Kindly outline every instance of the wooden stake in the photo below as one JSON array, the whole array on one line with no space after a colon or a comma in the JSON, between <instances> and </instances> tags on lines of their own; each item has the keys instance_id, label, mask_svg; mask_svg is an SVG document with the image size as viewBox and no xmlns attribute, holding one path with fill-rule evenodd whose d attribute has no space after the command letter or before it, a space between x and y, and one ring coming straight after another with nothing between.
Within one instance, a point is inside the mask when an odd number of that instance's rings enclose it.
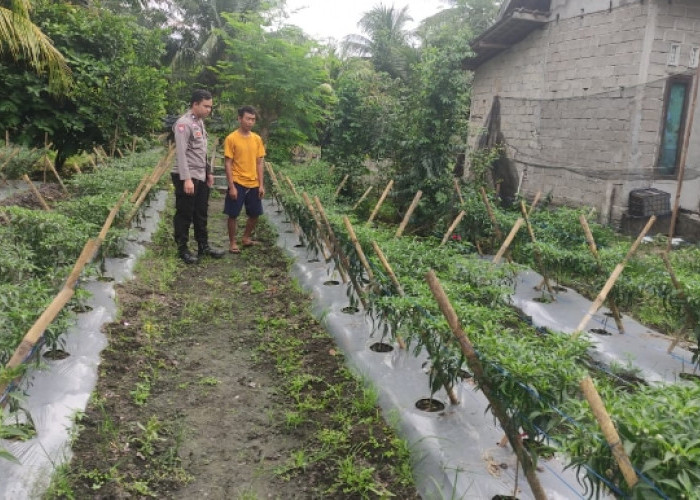
<instances>
[{"instance_id":1,"label":"wooden stake","mask_svg":"<svg viewBox=\"0 0 700 500\"><path fill-rule=\"evenodd\" d=\"M318 196L314 196L313 200L315 204L318 213L325 226L331 245L331 252L336 258L337 268L345 284L349 281L348 272L349 274L349 263L339 244L332 227L328 219ZM360 289L355 282L353 277L350 278L361 300L363 300Z\"/></svg>"},{"instance_id":2,"label":"wooden stake","mask_svg":"<svg viewBox=\"0 0 700 500\"><path fill-rule=\"evenodd\" d=\"M334 196L337 197L345 185L349 178L349 174L346 174L337 188Z\"/></svg>"},{"instance_id":3,"label":"wooden stake","mask_svg":"<svg viewBox=\"0 0 700 500\"><path fill-rule=\"evenodd\" d=\"M148 180L153 174L151 173L146 173L140 182L132 195L129 200L131 204L132 203L133 203L137 200L142 188L143 188Z\"/></svg>"},{"instance_id":4,"label":"wooden stake","mask_svg":"<svg viewBox=\"0 0 700 500\"><path fill-rule=\"evenodd\" d=\"M579 218L580 224L582 225L589 248L596 261L597 265L599 271L603 272L603 267L601 259L597 249L597 246L585 216L582 213ZM612 314L619 332L620 334L624 334L625 330L619 310L613 298L608 298L607 302Z\"/></svg>"},{"instance_id":5,"label":"wooden stake","mask_svg":"<svg viewBox=\"0 0 700 500\"><path fill-rule=\"evenodd\" d=\"M61 310L73 296L74 292L73 288L63 288L54 298L50 304L27 332L5 367L8 370L18 367L23 363L46 329L50 325ZM8 384L2 384L0 387L0 394L4 393Z\"/></svg>"},{"instance_id":6,"label":"wooden stake","mask_svg":"<svg viewBox=\"0 0 700 500\"><path fill-rule=\"evenodd\" d=\"M411 216L415 210L422 196L422 192L420 189L416 194L405 215L394 237L401 237L409 221Z\"/></svg>"},{"instance_id":7,"label":"wooden stake","mask_svg":"<svg viewBox=\"0 0 700 500\"><path fill-rule=\"evenodd\" d=\"M528 212L528 216L531 216L535 209L540 199L541 195L541 191L538 191L535 196Z\"/></svg>"},{"instance_id":8,"label":"wooden stake","mask_svg":"<svg viewBox=\"0 0 700 500\"><path fill-rule=\"evenodd\" d=\"M656 220L656 216L651 216L648 222L622 261L615 268L596 299L591 305L588 311L581 321L572 335L572 338L576 339L605 300L608 294L621 274L627 262L636 251L642 240Z\"/></svg>"},{"instance_id":9,"label":"wooden stake","mask_svg":"<svg viewBox=\"0 0 700 500\"><path fill-rule=\"evenodd\" d=\"M534 496L538 500L546 500L546 494L537 476L535 465L530 455L525 449L515 424L509 416L500 399L493 393L480 361L472 344L460 325L457 315L434 272L430 270L426 275L426 279L436 300L452 331L459 343L468 365L489 403L494 414L499 421L511 444L522 467Z\"/></svg>"},{"instance_id":10,"label":"wooden stake","mask_svg":"<svg viewBox=\"0 0 700 500\"><path fill-rule=\"evenodd\" d=\"M290 187L293 193L296 197L299 197L299 195L293 183L289 177L284 174L281 174Z\"/></svg>"},{"instance_id":11,"label":"wooden stake","mask_svg":"<svg viewBox=\"0 0 700 500\"><path fill-rule=\"evenodd\" d=\"M676 334L667 351L670 354L675 348L681 339L682 334L685 328L691 327L696 321L696 316L687 301L687 296L681 284L677 278L671 264L668 253L662 253L661 256L674 287L678 291L678 296L683 302L684 308L686 312L686 320L684 325Z\"/></svg>"},{"instance_id":12,"label":"wooden stake","mask_svg":"<svg viewBox=\"0 0 700 500\"><path fill-rule=\"evenodd\" d=\"M51 211L51 209L48 205L43 197L35 186L26 174L24 173L23 178L39 201L45 211Z\"/></svg>"},{"instance_id":13,"label":"wooden stake","mask_svg":"<svg viewBox=\"0 0 700 500\"><path fill-rule=\"evenodd\" d=\"M348 217L343 215L343 221L347 231L354 246L358 256L370 280L375 279L371 268L357 237L353 227Z\"/></svg>"},{"instance_id":14,"label":"wooden stake","mask_svg":"<svg viewBox=\"0 0 700 500\"><path fill-rule=\"evenodd\" d=\"M353 205L352 210L354 211L369 194L372 190L374 186L371 186L367 188L367 189L357 202Z\"/></svg>"},{"instance_id":15,"label":"wooden stake","mask_svg":"<svg viewBox=\"0 0 700 500\"><path fill-rule=\"evenodd\" d=\"M136 136L133 136L132 139L132 147L131 149L132 153L135 153L136 144L137 140Z\"/></svg>"},{"instance_id":16,"label":"wooden stake","mask_svg":"<svg viewBox=\"0 0 700 500\"><path fill-rule=\"evenodd\" d=\"M68 194L68 191L57 171L54 165L46 155L44 155L44 159L46 164L52 172L56 178L65 194Z\"/></svg>"},{"instance_id":17,"label":"wooden stake","mask_svg":"<svg viewBox=\"0 0 700 500\"><path fill-rule=\"evenodd\" d=\"M306 192L302 192L302 197L306 205L308 210L312 216L315 222L319 236L324 240L321 242L317 242L318 246L320 249L325 260L327 260L331 257L327 255L323 242L325 243L325 246L331 249L331 245L325 234L321 221L318 214L316 212L309 197Z\"/></svg>"},{"instance_id":18,"label":"wooden stake","mask_svg":"<svg viewBox=\"0 0 700 500\"><path fill-rule=\"evenodd\" d=\"M85 266L93 257L99 247L101 242L96 239L89 239L84 246L75 264L64 285L64 288L74 288L81 273Z\"/></svg>"},{"instance_id":19,"label":"wooden stake","mask_svg":"<svg viewBox=\"0 0 700 500\"><path fill-rule=\"evenodd\" d=\"M5 132L5 137L6 147L9 147L10 141L9 131L7 128Z\"/></svg>"},{"instance_id":20,"label":"wooden stake","mask_svg":"<svg viewBox=\"0 0 700 500\"><path fill-rule=\"evenodd\" d=\"M455 190L458 195L460 202L460 204L464 204L464 201L458 179L455 177L453 177L453 182Z\"/></svg>"},{"instance_id":21,"label":"wooden stake","mask_svg":"<svg viewBox=\"0 0 700 500\"><path fill-rule=\"evenodd\" d=\"M541 254L538 248L534 232L530 223L526 207L525 202L521 200L521 212L525 221L527 229L533 244L534 256L540 272L542 274L544 283L552 298L554 298L554 291L549 281L545 267L542 261Z\"/></svg>"},{"instance_id":22,"label":"wooden stake","mask_svg":"<svg viewBox=\"0 0 700 500\"><path fill-rule=\"evenodd\" d=\"M372 241L371 243L375 252L383 266L390 278L399 296L404 297L405 294L394 272L382 251L376 242ZM404 350L406 349L406 345L404 340L400 335L396 334L395 337L400 348Z\"/></svg>"},{"instance_id":23,"label":"wooden stake","mask_svg":"<svg viewBox=\"0 0 700 500\"><path fill-rule=\"evenodd\" d=\"M10 162L12 158L18 154L22 148L16 147L10 153L7 158L6 157L1 165L0 163L0 171L2 171L6 165Z\"/></svg>"},{"instance_id":24,"label":"wooden stake","mask_svg":"<svg viewBox=\"0 0 700 500\"><path fill-rule=\"evenodd\" d=\"M392 178L388 183L376 205L367 222L367 225L370 225L379 211L380 208L383 203L388 195L393 185L394 182Z\"/></svg>"},{"instance_id":25,"label":"wooden stake","mask_svg":"<svg viewBox=\"0 0 700 500\"><path fill-rule=\"evenodd\" d=\"M106 237L107 233L111 226L113 222L116 215L126 199L128 191L124 191L117 202L111 210L107 217L99 234L97 239L100 244L103 242Z\"/></svg>"},{"instance_id":26,"label":"wooden stake","mask_svg":"<svg viewBox=\"0 0 700 500\"><path fill-rule=\"evenodd\" d=\"M277 177L272 167L268 162L264 161L264 165L268 172L272 180L274 185L279 188L279 182Z\"/></svg>"},{"instance_id":27,"label":"wooden stake","mask_svg":"<svg viewBox=\"0 0 700 500\"><path fill-rule=\"evenodd\" d=\"M504 241L499 250L492 260L492 263L496 264L500 262L501 259L514 239L518 231L524 222L524 218L518 218L507 237Z\"/></svg>"},{"instance_id":28,"label":"wooden stake","mask_svg":"<svg viewBox=\"0 0 700 500\"><path fill-rule=\"evenodd\" d=\"M603 402L590 377L587 377L580 382L580 386L588 402L595 417L599 424L607 442L628 486L631 488L637 484L638 478L626 453L623 445L612 421L604 406Z\"/></svg>"},{"instance_id":29,"label":"wooden stake","mask_svg":"<svg viewBox=\"0 0 700 500\"><path fill-rule=\"evenodd\" d=\"M447 241L461 221L466 214L466 213L463 209L457 216L446 232L439 246L443 246Z\"/></svg>"},{"instance_id":30,"label":"wooden stake","mask_svg":"<svg viewBox=\"0 0 700 500\"><path fill-rule=\"evenodd\" d=\"M135 203L125 220L125 226L129 225L136 214L139 208L152 188L154 186L158 183L160 179L170 167L170 163L175 153L175 148L171 146L166 156L156 167L146 183Z\"/></svg>"},{"instance_id":31,"label":"wooden stake","mask_svg":"<svg viewBox=\"0 0 700 500\"><path fill-rule=\"evenodd\" d=\"M493 212L492 208L485 190L482 186L480 192L482 200L485 205L490 219L494 228L494 231L499 241L501 241L503 238L502 232Z\"/></svg>"}]
</instances>

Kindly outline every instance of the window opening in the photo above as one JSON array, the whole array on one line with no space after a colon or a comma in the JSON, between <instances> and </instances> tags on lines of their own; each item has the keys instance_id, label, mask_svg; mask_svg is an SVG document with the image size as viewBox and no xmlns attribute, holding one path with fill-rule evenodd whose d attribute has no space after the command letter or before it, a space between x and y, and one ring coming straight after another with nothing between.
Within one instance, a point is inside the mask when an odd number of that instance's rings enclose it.
<instances>
[{"instance_id":1,"label":"window opening","mask_svg":"<svg viewBox=\"0 0 700 500\"><path fill-rule=\"evenodd\" d=\"M666 94L663 127L659 159L657 166L658 173L662 175L673 175L678 166L683 139L686 116L688 96L691 81L690 77L673 77L668 81Z\"/></svg>"}]
</instances>

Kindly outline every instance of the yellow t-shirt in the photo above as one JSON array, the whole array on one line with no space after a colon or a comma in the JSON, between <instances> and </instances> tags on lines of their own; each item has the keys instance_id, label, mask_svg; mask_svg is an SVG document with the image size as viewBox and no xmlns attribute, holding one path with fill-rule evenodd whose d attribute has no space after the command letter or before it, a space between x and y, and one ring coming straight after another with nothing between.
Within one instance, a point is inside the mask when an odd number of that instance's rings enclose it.
<instances>
[{"instance_id":1,"label":"yellow t-shirt","mask_svg":"<svg viewBox=\"0 0 700 500\"><path fill-rule=\"evenodd\" d=\"M247 136L243 136L238 129L226 137L224 144L224 157L233 159L232 172L233 181L245 187L259 187L260 183L257 173L257 159L265 156L266 152L261 138L258 134L251 132Z\"/></svg>"}]
</instances>

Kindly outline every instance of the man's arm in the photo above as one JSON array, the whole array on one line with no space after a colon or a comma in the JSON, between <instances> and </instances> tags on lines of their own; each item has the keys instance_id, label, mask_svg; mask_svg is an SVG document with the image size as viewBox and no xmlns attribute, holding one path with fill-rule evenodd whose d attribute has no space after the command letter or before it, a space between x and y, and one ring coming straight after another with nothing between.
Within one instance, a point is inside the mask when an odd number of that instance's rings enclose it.
<instances>
[{"instance_id":1,"label":"man's arm","mask_svg":"<svg viewBox=\"0 0 700 500\"><path fill-rule=\"evenodd\" d=\"M264 156L257 159L256 169L257 167L257 174L259 182L259 198L263 198L265 193L264 182L263 168Z\"/></svg>"},{"instance_id":2,"label":"man's arm","mask_svg":"<svg viewBox=\"0 0 700 500\"><path fill-rule=\"evenodd\" d=\"M191 132L188 126L183 123L177 123L173 126L174 130L174 134L176 150L176 161L178 169L178 174L183 183L184 192L187 194L194 194L194 185L191 179L187 159L186 153Z\"/></svg>"},{"instance_id":3,"label":"man's arm","mask_svg":"<svg viewBox=\"0 0 700 500\"><path fill-rule=\"evenodd\" d=\"M234 183L232 173L233 163L233 159L225 156L225 172L227 180L228 186L228 195L233 199L237 199L237 190Z\"/></svg>"}]
</instances>

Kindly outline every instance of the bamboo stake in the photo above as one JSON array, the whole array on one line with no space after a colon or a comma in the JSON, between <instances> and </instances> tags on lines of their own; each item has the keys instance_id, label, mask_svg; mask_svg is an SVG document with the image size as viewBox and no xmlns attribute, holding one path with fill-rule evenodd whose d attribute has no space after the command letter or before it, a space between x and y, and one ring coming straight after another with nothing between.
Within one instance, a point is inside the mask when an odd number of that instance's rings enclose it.
<instances>
[{"instance_id":1,"label":"bamboo stake","mask_svg":"<svg viewBox=\"0 0 700 500\"><path fill-rule=\"evenodd\" d=\"M325 230L331 243L330 250L333 256L335 256L338 270L344 283L349 281L348 275L345 270L348 269L349 273L349 264L346 259L341 258L341 253L344 258L344 254L341 249L332 227L328 219L318 196L314 196L313 200L321 220L324 224Z\"/></svg>"},{"instance_id":2,"label":"bamboo stake","mask_svg":"<svg viewBox=\"0 0 700 500\"><path fill-rule=\"evenodd\" d=\"M457 192L460 202L460 204L463 204L464 202L463 196L461 190L457 177L453 177L453 182L456 193Z\"/></svg>"},{"instance_id":3,"label":"bamboo stake","mask_svg":"<svg viewBox=\"0 0 700 500\"><path fill-rule=\"evenodd\" d=\"M494 414L499 421L509 440L523 469L524 473L534 495L537 500L546 500L546 494L537 476L535 465L530 455L525 449L518 431L499 398L493 392L484 373L481 363L471 342L459 323L457 315L434 272L430 270L426 275L426 279L436 300L452 331L459 342L462 351L466 358L468 365L489 403Z\"/></svg>"},{"instance_id":4,"label":"bamboo stake","mask_svg":"<svg viewBox=\"0 0 700 500\"><path fill-rule=\"evenodd\" d=\"M10 139L9 135L9 131L7 128L5 131L5 137L6 147L9 147Z\"/></svg>"},{"instance_id":5,"label":"bamboo stake","mask_svg":"<svg viewBox=\"0 0 700 500\"><path fill-rule=\"evenodd\" d=\"M370 225L379 211L380 208L383 203L388 195L393 185L394 182L392 178L389 182L383 192L375 207L368 220L366 224Z\"/></svg>"},{"instance_id":6,"label":"bamboo stake","mask_svg":"<svg viewBox=\"0 0 700 500\"><path fill-rule=\"evenodd\" d=\"M603 271L602 261L598 252L596 243L585 216L581 213L579 220L584 230L585 236L590 250L596 261L599 271ZM614 299L608 297L607 302L612 314L619 332L620 334L624 334L625 330L619 310Z\"/></svg>"},{"instance_id":7,"label":"bamboo stake","mask_svg":"<svg viewBox=\"0 0 700 500\"><path fill-rule=\"evenodd\" d=\"M683 330L695 323L695 315L687 300L687 296L681 284L678 280L673 269L667 253L662 253L661 257L669 274L674 287L678 291L678 296L683 302L684 308L686 312L686 320L684 325L678 332L672 342L671 342L667 351L669 354L673 351L680 341Z\"/></svg>"},{"instance_id":8,"label":"bamboo stake","mask_svg":"<svg viewBox=\"0 0 700 500\"><path fill-rule=\"evenodd\" d=\"M124 191L117 202L111 210L107 217L99 234L97 239L101 245L102 241L103 242L106 237L107 233L111 226L119 210L126 199L128 191Z\"/></svg>"},{"instance_id":9,"label":"bamboo stake","mask_svg":"<svg viewBox=\"0 0 700 500\"><path fill-rule=\"evenodd\" d=\"M628 486L631 488L637 484L638 478L626 453L623 445L612 421L604 406L603 402L590 377L586 377L580 382L580 386L603 433L607 442Z\"/></svg>"},{"instance_id":10,"label":"bamboo stake","mask_svg":"<svg viewBox=\"0 0 700 500\"><path fill-rule=\"evenodd\" d=\"M344 224L352 242L355 247L358 256L366 272L369 279L373 281L374 276L371 268L357 237L353 227L348 217L343 215L343 220Z\"/></svg>"},{"instance_id":11,"label":"bamboo stake","mask_svg":"<svg viewBox=\"0 0 700 500\"><path fill-rule=\"evenodd\" d=\"M309 197L306 192L302 192L302 197L306 205L308 210L312 216L315 222L320 237L323 238L326 247L331 248L331 245L327 238L323 229L321 221L318 214L316 212ZM323 243L318 243L318 247L319 247L326 262L330 257L326 254L326 250Z\"/></svg>"},{"instance_id":12,"label":"bamboo stake","mask_svg":"<svg viewBox=\"0 0 700 500\"><path fill-rule=\"evenodd\" d=\"M92 165L94 170L97 170L97 165L95 161L95 158L91 155L90 154L89 159Z\"/></svg>"},{"instance_id":13,"label":"bamboo stake","mask_svg":"<svg viewBox=\"0 0 700 500\"><path fill-rule=\"evenodd\" d=\"M512 228L510 232L504 241L499 250L492 260L492 263L495 264L499 263L501 259L514 239L518 231L524 222L524 218L518 218L516 222Z\"/></svg>"},{"instance_id":14,"label":"bamboo stake","mask_svg":"<svg viewBox=\"0 0 700 500\"><path fill-rule=\"evenodd\" d=\"M132 153L135 153L136 144L137 140L136 136L133 136L132 139L132 149L131 147Z\"/></svg>"},{"instance_id":15,"label":"bamboo stake","mask_svg":"<svg viewBox=\"0 0 700 500\"><path fill-rule=\"evenodd\" d=\"M540 199L541 195L541 191L538 191L535 196L528 212L528 216L532 215Z\"/></svg>"},{"instance_id":16,"label":"bamboo stake","mask_svg":"<svg viewBox=\"0 0 700 500\"><path fill-rule=\"evenodd\" d=\"M21 149L19 147L15 147L10 153L7 158L5 158L3 162L0 166L0 171L2 171L7 164L11 161L11 159L19 153Z\"/></svg>"},{"instance_id":17,"label":"bamboo stake","mask_svg":"<svg viewBox=\"0 0 700 500\"><path fill-rule=\"evenodd\" d=\"M138 198L140 194L141 190L145 185L152 173L146 173L140 182L132 195L129 199L130 203L134 203Z\"/></svg>"},{"instance_id":18,"label":"bamboo stake","mask_svg":"<svg viewBox=\"0 0 700 500\"><path fill-rule=\"evenodd\" d=\"M495 233L499 241L503 240L503 235L501 231L500 227L496 219L486 193L485 189L481 186L480 191L483 203L486 207L489 217L493 225Z\"/></svg>"},{"instance_id":19,"label":"bamboo stake","mask_svg":"<svg viewBox=\"0 0 700 500\"><path fill-rule=\"evenodd\" d=\"M521 200L521 212L523 215L529 235L533 244L534 254L535 260L541 274L542 274L544 283L552 298L554 297L554 292L547 275L546 269L542 261L541 254L538 248L534 231L530 223L525 202Z\"/></svg>"},{"instance_id":20,"label":"bamboo stake","mask_svg":"<svg viewBox=\"0 0 700 500\"><path fill-rule=\"evenodd\" d=\"M25 360L44 332L68 301L72 298L74 291L72 288L63 288L54 298L50 304L27 332L19 345L14 352L12 356L4 367L9 370L17 367ZM8 384L3 384L0 388L0 394L3 394Z\"/></svg>"},{"instance_id":21,"label":"bamboo stake","mask_svg":"<svg viewBox=\"0 0 700 500\"><path fill-rule=\"evenodd\" d=\"M337 188L334 196L337 197L345 185L349 178L349 174L346 174Z\"/></svg>"},{"instance_id":22,"label":"bamboo stake","mask_svg":"<svg viewBox=\"0 0 700 500\"><path fill-rule=\"evenodd\" d=\"M44 155L45 164L48 166L56 178L65 194L68 194L68 191L66 187L58 173L54 165L46 155Z\"/></svg>"},{"instance_id":23,"label":"bamboo stake","mask_svg":"<svg viewBox=\"0 0 700 500\"><path fill-rule=\"evenodd\" d=\"M354 211L369 194L372 190L374 186L371 186L367 188L367 189L357 202L353 205L352 210Z\"/></svg>"},{"instance_id":24,"label":"bamboo stake","mask_svg":"<svg viewBox=\"0 0 700 500\"><path fill-rule=\"evenodd\" d=\"M63 288L74 288L75 285L86 264L91 260L102 242L92 238L87 241L74 265L74 266L65 283Z\"/></svg>"},{"instance_id":25,"label":"bamboo stake","mask_svg":"<svg viewBox=\"0 0 700 500\"><path fill-rule=\"evenodd\" d=\"M26 174L24 173L23 178L39 201L45 211L51 211L51 209L48 205L43 197L39 191Z\"/></svg>"},{"instance_id":26,"label":"bamboo stake","mask_svg":"<svg viewBox=\"0 0 700 500\"><path fill-rule=\"evenodd\" d=\"M463 209L457 216L446 232L439 246L443 246L447 241L461 221L466 214L466 213Z\"/></svg>"},{"instance_id":27,"label":"bamboo stake","mask_svg":"<svg viewBox=\"0 0 700 500\"><path fill-rule=\"evenodd\" d=\"M273 184L279 188L279 182L277 177L272 167L268 162L264 161L264 165L268 172L273 182Z\"/></svg>"},{"instance_id":28,"label":"bamboo stake","mask_svg":"<svg viewBox=\"0 0 700 500\"><path fill-rule=\"evenodd\" d=\"M289 177L284 174L281 174L290 187L293 193L296 197L299 197L299 195L293 183Z\"/></svg>"},{"instance_id":29,"label":"bamboo stake","mask_svg":"<svg viewBox=\"0 0 700 500\"><path fill-rule=\"evenodd\" d=\"M404 297L405 294L393 270L385 256L380 248L376 242L372 241L371 243L375 252L377 255L385 270L389 276L399 296ZM404 350L406 349L406 344L401 335L396 334L395 338L401 349Z\"/></svg>"},{"instance_id":30,"label":"bamboo stake","mask_svg":"<svg viewBox=\"0 0 700 500\"><path fill-rule=\"evenodd\" d=\"M139 208L154 185L158 183L160 179L169 168L170 162L175 153L174 147L171 147L160 165L157 165L153 172L146 183L135 203L125 220L125 225L128 226L137 212Z\"/></svg>"},{"instance_id":31,"label":"bamboo stake","mask_svg":"<svg viewBox=\"0 0 700 500\"><path fill-rule=\"evenodd\" d=\"M422 192L420 189L416 194L405 215L399 227L396 232L395 236L396 238L401 237L409 221L411 216L415 210L422 196Z\"/></svg>"},{"instance_id":32,"label":"bamboo stake","mask_svg":"<svg viewBox=\"0 0 700 500\"><path fill-rule=\"evenodd\" d=\"M579 324L571 337L576 339L605 300L607 296L622 272L627 262L636 251L642 240L656 220L656 217L652 215L640 234L629 250L627 254L619 264L615 268L596 299L591 305L588 311Z\"/></svg>"},{"instance_id":33,"label":"bamboo stake","mask_svg":"<svg viewBox=\"0 0 700 500\"><path fill-rule=\"evenodd\" d=\"M690 110L684 135L684 138L679 165L679 170L677 178L677 186L668 237L666 252L670 252L675 229L678 212L680 208L680 200L684 178L684 175L690 139L697 107L697 102L698 88L700 85L700 65L697 66L695 78L693 80L692 103L688 110Z\"/></svg>"},{"instance_id":34,"label":"bamboo stake","mask_svg":"<svg viewBox=\"0 0 700 500\"><path fill-rule=\"evenodd\" d=\"M124 156L120 148L118 148L117 147L116 152L119 154L120 158L124 158Z\"/></svg>"}]
</instances>

